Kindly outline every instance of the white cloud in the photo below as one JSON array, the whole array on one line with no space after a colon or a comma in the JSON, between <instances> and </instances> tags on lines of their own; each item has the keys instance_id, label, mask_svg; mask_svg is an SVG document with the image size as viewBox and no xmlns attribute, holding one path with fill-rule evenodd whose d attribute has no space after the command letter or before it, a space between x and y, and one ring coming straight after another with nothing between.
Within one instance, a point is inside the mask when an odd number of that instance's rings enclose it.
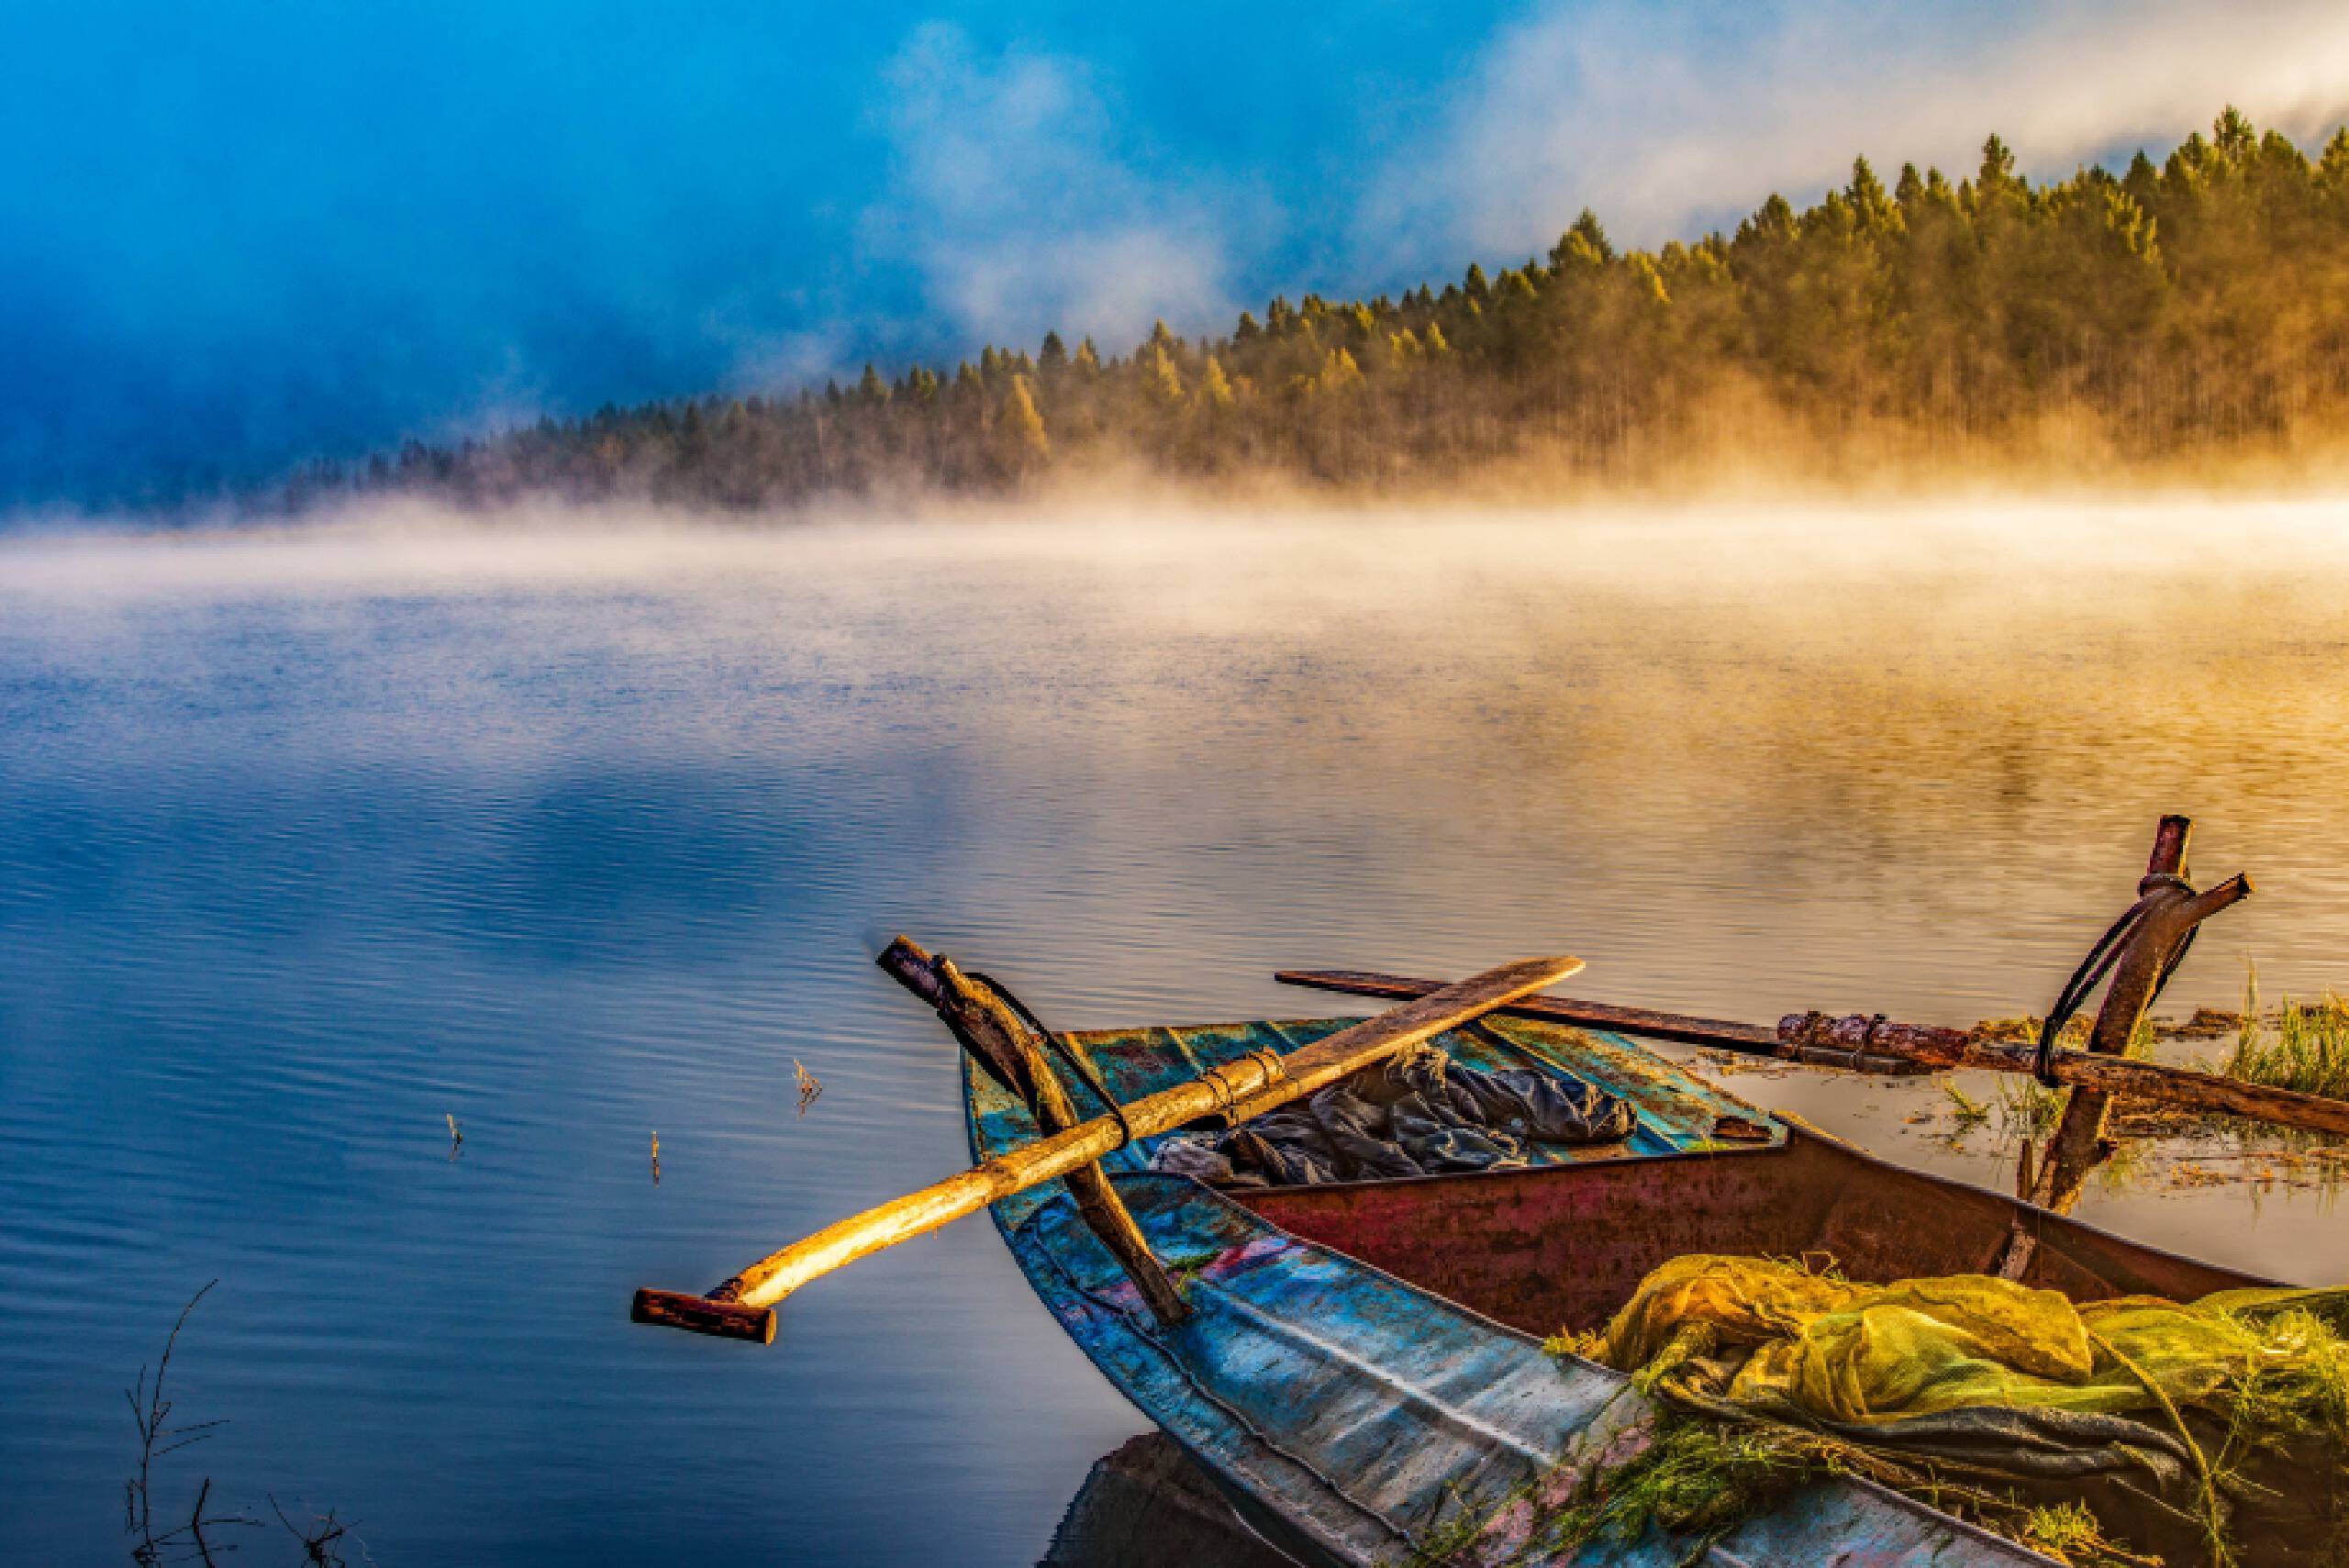
<instances>
[{"instance_id":1,"label":"white cloud","mask_svg":"<svg viewBox=\"0 0 2349 1568\"><path fill-rule=\"evenodd\" d=\"M1906 160L1970 174L1986 132L2002 133L2028 170L2052 173L2141 139L2156 150L2201 127L2227 102L2303 138L2327 131L2349 101L2349 8L2333 0L2256 0L2224 6L2170 0L2090 0L2058 6L2011 5L1928 12L1839 1L1699 17L1608 1L1597 6L1553 0L1494 37L1423 150L1387 172L1356 221L1356 245L1364 256L1442 264L1465 249L1488 254L1542 250L1586 204L1620 236L1648 244L1753 206L1774 188L1806 197L1842 180L1854 153L1866 152L1886 178Z\"/></svg>"},{"instance_id":2,"label":"white cloud","mask_svg":"<svg viewBox=\"0 0 2349 1568\"><path fill-rule=\"evenodd\" d=\"M1030 345L1048 328L1099 336L1106 353L1136 340L1158 316L1178 325L1204 325L1230 314L1229 239L1217 193L1195 173L1158 176L1123 136L1089 68L1068 57L1015 49L983 56L957 27L931 22L914 30L885 72L886 100L875 117L892 150L886 196L864 212L861 234L868 255L914 265L924 281L929 305L968 335Z\"/></svg>"}]
</instances>

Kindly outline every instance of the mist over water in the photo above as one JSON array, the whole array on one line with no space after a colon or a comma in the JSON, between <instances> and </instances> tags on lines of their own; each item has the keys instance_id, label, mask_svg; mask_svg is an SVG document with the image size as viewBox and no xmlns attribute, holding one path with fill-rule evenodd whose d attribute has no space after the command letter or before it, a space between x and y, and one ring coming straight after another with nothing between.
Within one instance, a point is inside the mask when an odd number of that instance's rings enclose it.
<instances>
[{"instance_id":1,"label":"mist over water","mask_svg":"<svg viewBox=\"0 0 2349 1568\"><path fill-rule=\"evenodd\" d=\"M2157 815L2191 812L2201 874L2250 870L2260 892L2209 929L2164 1006L2232 1005L2252 956L2270 996L2349 983L2349 500L2188 500L1225 517L1111 510L753 528L612 513L465 521L410 509L302 532L0 540L0 1512L28 1562L127 1557L118 1508L134 1439L119 1397L194 1288L218 1275L173 1364L184 1415L235 1423L165 1473L264 1510L263 1494L341 1508L381 1563L695 1561L749 1551L806 1562L1032 1563L1090 1461L1141 1424L1060 1334L981 1223L871 1260L789 1302L770 1351L630 1329L634 1285L704 1286L767 1248L964 1162L952 1042L869 963L893 929L982 965L1067 1027L1363 1010L1270 982L1291 963L1453 974L1532 951L1580 952L1577 995L1759 1021L1812 1006L1952 1023L2043 1007L2085 947L2129 900ZM2295 1280L2349 1276L2336 1216L2315 1195L2090 1191L2090 1221ZM1900 1114L1927 1085L1731 1078L1892 1155L2002 1185L2003 1167L1909 1134ZM826 1085L798 1117L794 1059Z\"/></svg>"}]
</instances>

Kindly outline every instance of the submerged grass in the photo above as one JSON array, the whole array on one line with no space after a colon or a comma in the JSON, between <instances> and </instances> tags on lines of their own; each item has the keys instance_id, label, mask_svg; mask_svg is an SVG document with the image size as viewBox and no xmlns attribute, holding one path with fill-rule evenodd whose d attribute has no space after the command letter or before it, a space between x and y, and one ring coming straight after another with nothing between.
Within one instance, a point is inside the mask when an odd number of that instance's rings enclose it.
<instances>
[{"instance_id":1,"label":"submerged grass","mask_svg":"<svg viewBox=\"0 0 2349 1568\"><path fill-rule=\"evenodd\" d=\"M2029 1078L2002 1074L1993 1079L1987 1099L1970 1094L1953 1077L1945 1075L1936 1081L1947 1103L1946 1108L1953 1124L1952 1139L1960 1139L1995 1120L1996 1134L2002 1142L2035 1137L2053 1126L2063 1104L2063 1092L2049 1090Z\"/></svg>"}]
</instances>

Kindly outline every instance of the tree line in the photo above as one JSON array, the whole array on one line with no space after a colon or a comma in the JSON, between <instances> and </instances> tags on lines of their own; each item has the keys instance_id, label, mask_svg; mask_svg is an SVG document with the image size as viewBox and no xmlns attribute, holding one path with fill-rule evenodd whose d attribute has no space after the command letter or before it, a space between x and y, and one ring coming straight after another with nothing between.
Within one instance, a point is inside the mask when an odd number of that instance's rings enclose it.
<instances>
[{"instance_id":1,"label":"tree line","mask_svg":"<svg viewBox=\"0 0 2349 1568\"><path fill-rule=\"evenodd\" d=\"M1960 462L2002 454L2154 465L2265 445L2287 452L2349 435L2349 128L2313 157L2230 107L2157 165L2141 150L2119 174L2099 166L2034 184L1995 135L1968 177L1904 166L1888 187L1862 158L1845 185L1802 211L1775 194L1731 232L1622 251L1586 209L1542 259L1367 301L1276 298L1219 336L1186 339L1160 324L1128 354L1047 334L1036 350L991 347L949 370L920 365L779 396L700 397L603 410L444 448L413 442L358 465L317 464L287 487L294 506L350 493L426 492L483 504L542 494L749 508L899 488L991 494L1119 464L1205 480L1251 475L1342 487L1435 486L1512 470L1549 481L1653 475L1730 454Z\"/></svg>"}]
</instances>

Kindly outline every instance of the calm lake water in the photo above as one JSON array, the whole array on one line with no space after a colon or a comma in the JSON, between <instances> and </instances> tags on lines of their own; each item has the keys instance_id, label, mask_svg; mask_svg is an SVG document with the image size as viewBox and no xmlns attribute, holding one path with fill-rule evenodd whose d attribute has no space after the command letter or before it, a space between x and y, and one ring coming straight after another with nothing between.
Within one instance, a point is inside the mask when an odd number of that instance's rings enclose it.
<instances>
[{"instance_id":1,"label":"calm lake water","mask_svg":"<svg viewBox=\"0 0 2349 1568\"><path fill-rule=\"evenodd\" d=\"M193 1291L216 1277L172 1369L179 1416L232 1423L161 1470L159 1504L183 1508L204 1475L232 1507L339 1508L379 1563L1033 1563L1092 1461L1142 1425L1063 1339L981 1220L866 1262L793 1299L769 1351L630 1327L634 1285L705 1286L768 1248L964 1162L952 1043L868 962L895 929L985 967L1066 1026L1364 1011L1271 983L1279 964L1457 973L1531 951L1579 951L1578 995L1759 1020L1809 1006L1956 1022L2044 1006L2084 947L2129 900L2157 815L2194 813L2199 873L2253 872L2259 895L2213 925L2164 1006L2233 1002L2252 957L2270 995L2349 983L2349 502L2074 506L1987 502L1931 507L1248 519L1079 515L1047 523L876 521L763 530L537 517L473 530L413 515L311 534L0 541L0 1516L12 1561L117 1562L135 1435L121 1396ZM2094 1186L2083 1215L2130 1233L2299 1280L2349 1277L2349 1231L2323 1191ZM1928 1136L1934 1085L1801 1076L1728 1080L1903 1158L2003 1186L1999 1156ZM795 1060L824 1085L798 1115Z\"/></svg>"}]
</instances>

